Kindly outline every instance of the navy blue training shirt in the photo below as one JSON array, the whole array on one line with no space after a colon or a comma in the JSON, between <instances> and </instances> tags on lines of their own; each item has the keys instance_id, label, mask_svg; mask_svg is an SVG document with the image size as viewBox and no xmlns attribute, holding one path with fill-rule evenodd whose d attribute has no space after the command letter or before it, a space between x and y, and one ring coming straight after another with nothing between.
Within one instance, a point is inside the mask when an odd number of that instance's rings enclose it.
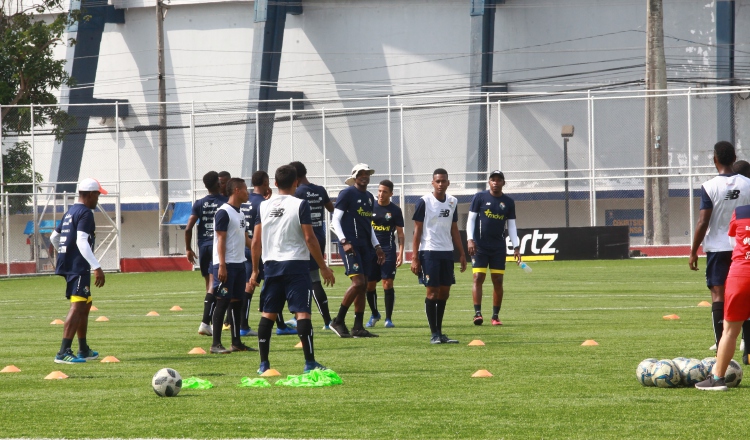
<instances>
[{"instance_id":1,"label":"navy blue training shirt","mask_svg":"<svg viewBox=\"0 0 750 440\"><path fill-rule=\"evenodd\" d=\"M515 204L511 198L504 194L499 197L494 197L487 189L474 195L471 202L469 211L477 214L477 218L475 222L474 237L475 244L480 248L491 252L500 251L507 252L505 237L504 233L507 220L516 219Z\"/></svg>"},{"instance_id":2,"label":"navy blue training shirt","mask_svg":"<svg viewBox=\"0 0 750 440\"><path fill-rule=\"evenodd\" d=\"M344 211L341 221L342 231L346 238L352 245L359 246L370 244L371 233L372 227L371 223L373 207L376 205L374 196L368 191L360 191L354 186L350 186L340 192L336 201L335 208Z\"/></svg>"},{"instance_id":3,"label":"navy blue training shirt","mask_svg":"<svg viewBox=\"0 0 750 440\"><path fill-rule=\"evenodd\" d=\"M324 225L325 213L325 205L331 201L325 187L309 183L298 186L294 196L307 201L310 206L312 225L314 233L319 240L325 240L325 229Z\"/></svg>"},{"instance_id":4,"label":"navy blue training shirt","mask_svg":"<svg viewBox=\"0 0 750 440\"><path fill-rule=\"evenodd\" d=\"M245 215L247 233L249 238L253 239L254 227L260 212L260 204L266 199L260 194L254 192L249 194L248 202L241 205L240 210ZM245 256L249 262L251 259L251 250L246 247L245 250Z\"/></svg>"},{"instance_id":5,"label":"navy blue training shirt","mask_svg":"<svg viewBox=\"0 0 750 440\"><path fill-rule=\"evenodd\" d=\"M77 232L80 231L89 234L88 242L93 251L95 239L95 222L92 210L81 203L75 203L65 214L61 222L55 229L60 235L60 242L58 250L58 255L55 273L62 276L73 275L83 275L90 272L91 267L87 260L82 256L76 243L77 239Z\"/></svg>"},{"instance_id":6,"label":"navy blue training shirt","mask_svg":"<svg viewBox=\"0 0 750 440\"><path fill-rule=\"evenodd\" d=\"M214 233L214 217L218 208L228 202L228 198L220 194L214 195L210 194L198 200L192 205L191 215L197 216L199 220L197 230L197 242L199 247L203 245L212 245Z\"/></svg>"},{"instance_id":7,"label":"navy blue training shirt","mask_svg":"<svg viewBox=\"0 0 750 440\"><path fill-rule=\"evenodd\" d=\"M372 226L375 232L377 239L384 251L387 251L396 246L395 235L396 231L396 227L404 227L404 220L401 208L392 202L386 206L382 206L378 203L374 205L372 220Z\"/></svg>"}]
</instances>

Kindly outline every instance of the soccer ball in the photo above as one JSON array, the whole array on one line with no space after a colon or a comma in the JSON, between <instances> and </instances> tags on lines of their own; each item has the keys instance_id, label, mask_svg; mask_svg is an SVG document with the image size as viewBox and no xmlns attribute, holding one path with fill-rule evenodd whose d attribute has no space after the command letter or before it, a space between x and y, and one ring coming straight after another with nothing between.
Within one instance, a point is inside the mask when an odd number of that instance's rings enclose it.
<instances>
[{"instance_id":1,"label":"soccer ball","mask_svg":"<svg viewBox=\"0 0 750 440\"><path fill-rule=\"evenodd\" d=\"M725 382L728 387L737 387L741 383L743 375L743 370L739 363L734 360L731 360L727 368L725 375Z\"/></svg>"},{"instance_id":2,"label":"soccer ball","mask_svg":"<svg viewBox=\"0 0 750 440\"><path fill-rule=\"evenodd\" d=\"M714 357L707 357L700 362L704 365L706 377L707 377L712 374L712 369L716 362L716 358Z\"/></svg>"},{"instance_id":3,"label":"soccer ball","mask_svg":"<svg viewBox=\"0 0 750 440\"><path fill-rule=\"evenodd\" d=\"M636 376L639 382L644 386L654 386L652 379L651 372L654 363L658 362L658 360L654 358L650 358L642 361L638 366L636 372Z\"/></svg>"},{"instance_id":4,"label":"soccer ball","mask_svg":"<svg viewBox=\"0 0 750 440\"><path fill-rule=\"evenodd\" d=\"M672 361L669 359L664 359L655 363L651 371L652 376L652 380L655 386L665 388L677 387L680 383L681 379L679 371Z\"/></svg>"},{"instance_id":5,"label":"soccer ball","mask_svg":"<svg viewBox=\"0 0 750 440\"><path fill-rule=\"evenodd\" d=\"M683 375L682 373L687 363L690 359L688 358L683 357L673 358L672 361L673 365L676 367L677 371L680 375L681 380L683 379Z\"/></svg>"},{"instance_id":6,"label":"soccer ball","mask_svg":"<svg viewBox=\"0 0 750 440\"><path fill-rule=\"evenodd\" d=\"M680 371L683 385L690 387L694 386L695 384L704 380L707 376L705 367L699 359L687 359L680 367Z\"/></svg>"},{"instance_id":7,"label":"soccer ball","mask_svg":"<svg viewBox=\"0 0 750 440\"><path fill-rule=\"evenodd\" d=\"M182 385L182 378L178 372L170 368L163 368L154 375L152 379L152 386L155 393L162 397L174 397L180 392Z\"/></svg>"}]
</instances>

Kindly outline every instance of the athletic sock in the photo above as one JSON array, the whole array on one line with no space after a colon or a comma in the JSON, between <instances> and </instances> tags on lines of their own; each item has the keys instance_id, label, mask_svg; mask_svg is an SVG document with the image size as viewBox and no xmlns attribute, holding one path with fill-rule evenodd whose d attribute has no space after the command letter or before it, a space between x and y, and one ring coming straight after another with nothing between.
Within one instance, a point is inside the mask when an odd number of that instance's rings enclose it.
<instances>
[{"instance_id":1,"label":"athletic sock","mask_svg":"<svg viewBox=\"0 0 750 440\"><path fill-rule=\"evenodd\" d=\"M745 342L744 346L743 357L747 358L747 356L750 352L750 321L747 320L742 323L743 341Z\"/></svg>"},{"instance_id":2,"label":"athletic sock","mask_svg":"<svg viewBox=\"0 0 750 440\"><path fill-rule=\"evenodd\" d=\"M285 324L283 317L282 313L278 313L276 319L276 321L277 329L284 330L285 330L289 327Z\"/></svg>"},{"instance_id":3,"label":"athletic sock","mask_svg":"<svg viewBox=\"0 0 750 440\"><path fill-rule=\"evenodd\" d=\"M386 312L386 319L391 320L394 307L395 299L395 291L392 287L391 289L384 289L384 297Z\"/></svg>"},{"instance_id":4,"label":"athletic sock","mask_svg":"<svg viewBox=\"0 0 750 440\"><path fill-rule=\"evenodd\" d=\"M354 321L353 330L358 329L363 329L364 327L363 323L364 319L364 312L356 312L355 310L355 317Z\"/></svg>"},{"instance_id":5,"label":"athletic sock","mask_svg":"<svg viewBox=\"0 0 750 440\"><path fill-rule=\"evenodd\" d=\"M78 338L79 346L79 352L87 352L89 348L87 342L86 338L85 337L83 338Z\"/></svg>"},{"instance_id":6,"label":"athletic sock","mask_svg":"<svg viewBox=\"0 0 750 440\"><path fill-rule=\"evenodd\" d=\"M265 317L261 317L259 322L257 331L258 333L258 341L260 358L261 362L268 362L270 347L270 341L273 329L274 321L269 319Z\"/></svg>"},{"instance_id":7,"label":"athletic sock","mask_svg":"<svg viewBox=\"0 0 750 440\"><path fill-rule=\"evenodd\" d=\"M724 305L724 301L718 301L712 303L712 318L717 348L723 333Z\"/></svg>"},{"instance_id":8,"label":"athletic sock","mask_svg":"<svg viewBox=\"0 0 750 440\"><path fill-rule=\"evenodd\" d=\"M319 310L323 318L325 325L330 325L331 317L328 304L328 300L327 295L320 281L313 283L313 296Z\"/></svg>"},{"instance_id":9,"label":"athletic sock","mask_svg":"<svg viewBox=\"0 0 750 440\"><path fill-rule=\"evenodd\" d=\"M307 362L315 362L314 352L313 345L313 331L311 319L299 319L297 329L299 338L302 344L305 360Z\"/></svg>"},{"instance_id":10,"label":"athletic sock","mask_svg":"<svg viewBox=\"0 0 750 440\"><path fill-rule=\"evenodd\" d=\"M340 323L345 323L346 314L347 314L349 307L344 305L345 304L341 304L340 307L338 314L336 318L337 322Z\"/></svg>"},{"instance_id":11,"label":"athletic sock","mask_svg":"<svg viewBox=\"0 0 750 440\"><path fill-rule=\"evenodd\" d=\"M475 315L476 314L481 314L481 304L474 304Z\"/></svg>"},{"instance_id":12,"label":"athletic sock","mask_svg":"<svg viewBox=\"0 0 750 440\"><path fill-rule=\"evenodd\" d=\"M224 319L224 316L229 306L230 299L217 299L215 305L213 316L213 326L212 330L213 336L213 341L212 345L216 346L221 344L221 339L222 327Z\"/></svg>"},{"instance_id":13,"label":"athletic sock","mask_svg":"<svg viewBox=\"0 0 750 440\"><path fill-rule=\"evenodd\" d=\"M210 293L206 293L204 300L204 306L202 322L207 325L212 325L212 317L215 304L215 296Z\"/></svg>"},{"instance_id":14,"label":"athletic sock","mask_svg":"<svg viewBox=\"0 0 750 440\"><path fill-rule=\"evenodd\" d=\"M231 335L232 345L239 346L241 345L240 330L241 315L244 301L232 301L230 303L229 310L227 314L230 318L231 328Z\"/></svg>"},{"instance_id":15,"label":"athletic sock","mask_svg":"<svg viewBox=\"0 0 750 440\"><path fill-rule=\"evenodd\" d=\"M438 333L442 334L442 324L447 300L439 300L437 301L436 302L436 309L437 323L436 321Z\"/></svg>"},{"instance_id":16,"label":"athletic sock","mask_svg":"<svg viewBox=\"0 0 750 440\"><path fill-rule=\"evenodd\" d=\"M425 310L428 322L430 329L432 335L435 336L440 334L438 330L437 323L437 301L431 300L427 298L425 300Z\"/></svg>"},{"instance_id":17,"label":"athletic sock","mask_svg":"<svg viewBox=\"0 0 750 440\"><path fill-rule=\"evenodd\" d=\"M373 315L378 315L377 298L377 292L378 291L375 290L371 291L367 291L366 293L367 301Z\"/></svg>"},{"instance_id":18,"label":"athletic sock","mask_svg":"<svg viewBox=\"0 0 750 440\"><path fill-rule=\"evenodd\" d=\"M242 302L241 320L240 327L242 329L249 329L249 316L250 306L253 294L251 293L245 292Z\"/></svg>"},{"instance_id":19,"label":"athletic sock","mask_svg":"<svg viewBox=\"0 0 750 440\"><path fill-rule=\"evenodd\" d=\"M62 340L60 351L57 353L60 355L64 354L67 350L71 348L72 344L72 339L68 339L64 338Z\"/></svg>"},{"instance_id":20,"label":"athletic sock","mask_svg":"<svg viewBox=\"0 0 750 440\"><path fill-rule=\"evenodd\" d=\"M501 307L499 306L493 306L493 313L492 318L496 319L498 318Z\"/></svg>"}]
</instances>

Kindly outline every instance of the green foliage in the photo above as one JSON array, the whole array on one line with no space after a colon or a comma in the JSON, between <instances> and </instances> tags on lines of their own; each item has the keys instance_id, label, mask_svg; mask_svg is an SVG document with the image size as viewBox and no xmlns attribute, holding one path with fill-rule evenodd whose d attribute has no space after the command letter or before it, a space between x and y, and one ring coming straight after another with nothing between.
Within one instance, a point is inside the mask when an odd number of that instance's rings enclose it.
<instances>
[{"instance_id":1,"label":"green foliage","mask_svg":"<svg viewBox=\"0 0 750 440\"><path fill-rule=\"evenodd\" d=\"M501 327L472 325L471 270L457 275L445 313L444 332L462 343L454 345L431 345L424 310L424 289L405 265L397 271L394 329L383 329L381 320L373 331L381 336L375 339L341 339L325 330L313 303L316 359L342 376L342 386L303 389L275 386L259 388L238 387L243 377L254 377L260 359L255 351L225 355L187 355L194 346L210 347L211 339L197 334L205 285L197 273L108 274L105 287L93 290L93 303L99 308L89 318L88 343L103 356L115 355L122 363L108 364L95 361L80 365L57 365L52 360L62 338L62 326L49 325L54 318L64 318L70 305L64 298L65 281L58 276L0 281L0 304L8 324L0 334L0 368L14 363L23 372L0 375L0 421L2 436L12 438L267 438L468 439L589 438L593 439L652 438L741 438L749 432L741 416L750 410L750 387L746 383L725 393L709 393L687 388L663 389L641 386L634 377L637 364L645 358L708 357L713 340L709 309L696 307L699 301L710 298L701 273L688 270L687 259L531 263L534 270L530 275L510 265L506 273ZM176 398L160 398L151 391L151 376L162 367L175 368L183 377L198 376L215 384L211 390L182 390ZM272 336L270 364L285 377L302 373L304 363L297 336ZM336 287L326 289L334 314L349 282L339 266ZM483 311L489 319L492 301L490 281L485 282ZM61 370L71 378L55 381L42 379L53 370ZM253 329L259 320L256 291L250 318ZM495 377L479 379L469 377L478 369L488 369ZM580 347L587 338L600 342L598 347ZM682 319L668 322L661 316L676 312ZM76 416L59 408L67 402L74 406ZM466 346L474 338L486 342L484 347ZM706 421L727 420L727 413L739 417L718 425ZM257 348L257 338L243 338L246 344ZM161 313L161 317L146 317L151 309ZM183 312L167 311L177 303ZM104 314L110 322L94 322Z\"/></svg>"},{"instance_id":2,"label":"green foliage","mask_svg":"<svg viewBox=\"0 0 750 440\"><path fill-rule=\"evenodd\" d=\"M32 163L30 153L30 146L28 142L23 141L16 143L11 147L2 156L4 175L4 182L3 191L5 192L18 194L22 193L30 195L18 195L9 197L9 213L25 213L30 212L33 188L31 179L32 173ZM43 178L41 174L37 172L35 176L36 183L42 182ZM23 183L27 185L18 185Z\"/></svg>"}]
</instances>

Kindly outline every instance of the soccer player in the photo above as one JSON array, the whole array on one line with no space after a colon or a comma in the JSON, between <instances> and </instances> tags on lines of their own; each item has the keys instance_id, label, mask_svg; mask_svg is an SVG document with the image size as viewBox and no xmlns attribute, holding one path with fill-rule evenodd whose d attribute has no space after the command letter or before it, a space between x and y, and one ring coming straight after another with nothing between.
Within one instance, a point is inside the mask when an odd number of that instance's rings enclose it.
<instances>
[{"instance_id":1,"label":"soccer player","mask_svg":"<svg viewBox=\"0 0 750 440\"><path fill-rule=\"evenodd\" d=\"M695 385L698 390L705 390L726 391L727 387L724 378L729 363L735 353L736 341L741 329L750 317L750 261L747 257L750 253L750 204L736 207L729 225L728 235L735 238L735 243L732 255L732 263L726 279L723 331L723 336L719 342L715 364L712 370L713 374L705 380ZM744 365L748 364L748 350L749 346L746 342L742 358Z\"/></svg>"},{"instance_id":2,"label":"soccer player","mask_svg":"<svg viewBox=\"0 0 750 440\"><path fill-rule=\"evenodd\" d=\"M480 325L484 322L481 311L482 297L482 287L489 270L493 286L493 310L491 320L493 326L502 325L499 315L503 298L503 283L506 261L507 250L504 232L507 224L508 233L514 250L514 259L520 264L521 258L519 248L519 240L517 235L515 205L514 201L502 192L505 183L504 175L500 170L490 172L489 181L489 190L481 191L474 195L470 207L467 224L467 238L468 252L472 259L473 277L472 293L473 297L475 314L473 319L474 325Z\"/></svg>"},{"instance_id":3,"label":"soccer player","mask_svg":"<svg viewBox=\"0 0 750 440\"><path fill-rule=\"evenodd\" d=\"M213 253L214 231L214 217L218 208L229 200L222 194L221 180L218 173L214 171L210 171L203 176L203 183L209 193L206 197L199 199L194 202L185 232L186 257L191 264L195 265L196 255L192 247L193 228L198 221L198 233L197 242L199 251L198 258L201 274L205 281L206 294L204 300L204 307L202 321L197 332L202 335L212 336L212 319L215 303L215 298L213 292L213 280L211 272Z\"/></svg>"},{"instance_id":4,"label":"soccer player","mask_svg":"<svg viewBox=\"0 0 750 440\"><path fill-rule=\"evenodd\" d=\"M733 172L733 165L736 159L735 149L730 142L720 141L714 145L713 161L719 175L704 183L701 188L701 200L699 217L696 226L689 259L689 268L698 271L698 249L702 242L707 257L706 266L706 282L712 297L712 319L716 344L710 350L716 349L722 336L724 313L725 282L732 258L732 247L727 237L729 225L734 209L739 206L750 204L750 180Z\"/></svg>"},{"instance_id":5,"label":"soccer player","mask_svg":"<svg viewBox=\"0 0 750 440\"><path fill-rule=\"evenodd\" d=\"M97 205L100 194L108 194L95 179L87 178L78 183L79 200L64 214L61 224L56 227L50 237L51 241L57 252L56 274L65 277L67 283L66 297L70 302L70 308L64 326L61 348L54 359L54 363L69 364L83 363L98 358L98 353L90 348L87 342L87 331L88 317L93 302L90 289L91 271L95 271L95 287L103 287L105 283L105 275L93 252L95 237L95 219L92 211ZM74 355L71 348L73 338L78 335L79 349L77 355Z\"/></svg>"},{"instance_id":6,"label":"soccer player","mask_svg":"<svg viewBox=\"0 0 750 440\"><path fill-rule=\"evenodd\" d=\"M393 194L393 183L386 179L379 183L377 202L373 208L372 226L376 236L386 256L385 261L382 265L378 264L374 255L371 264L371 271L368 275L367 294L367 300L372 313L366 327L374 327L375 323L382 318L377 306L377 282L382 280L385 300L386 317L384 327L393 329L392 315L395 297L393 283L396 273L396 269L402 265L404 253L404 222L402 210L390 200ZM395 236L399 242L396 248Z\"/></svg>"},{"instance_id":7,"label":"soccer player","mask_svg":"<svg viewBox=\"0 0 750 440\"><path fill-rule=\"evenodd\" d=\"M229 196L229 194L227 190L227 186L228 182L231 178L231 174L227 171L220 171L218 174L220 186L220 193L226 197L227 199Z\"/></svg>"},{"instance_id":8,"label":"soccer player","mask_svg":"<svg viewBox=\"0 0 750 440\"><path fill-rule=\"evenodd\" d=\"M269 356L271 335L276 315L283 309L285 300L296 317L298 335L302 344L305 360L304 373L317 369L327 369L315 360L313 342L313 331L311 319L311 302L312 286L309 275L309 262L311 254L316 261L327 285L333 286L335 281L333 273L325 264L318 241L313 231L310 206L306 201L295 197L297 177L295 168L286 164L275 171L275 181L279 194L261 204L259 216L256 221L252 246L253 273L250 282L253 287L259 285L260 261L262 257L265 275L264 290L261 303L262 315L258 327L258 336L260 356L259 375L270 368Z\"/></svg>"},{"instance_id":9,"label":"soccer player","mask_svg":"<svg viewBox=\"0 0 750 440\"><path fill-rule=\"evenodd\" d=\"M318 240L321 252L325 252L326 242L326 234L324 221L325 217L325 211L334 212L334 207L325 188L321 186L311 183L307 178L307 170L305 166L302 162L296 161L289 164L295 168L297 175L298 186L295 192L296 197L307 201L310 206L313 231ZM318 264L311 256L310 263L310 273L313 289L313 297L324 321L324 330L328 330L331 319L328 303L328 298L321 281Z\"/></svg>"},{"instance_id":10,"label":"soccer player","mask_svg":"<svg viewBox=\"0 0 750 440\"><path fill-rule=\"evenodd\" d=\"M214 295L216 299L216 307L213 317L213 343L210 349L211 354L226 354L237 351L255 351L241 342L239 324L242 311L242 300L248 278L245 272L245 247L251 247L251 241L246 232L245 217L240 210L241 205L247 202L249 196L247 187L244 180L239 178L231 178L227 184L227 191L230 195L228 202L219 207L214 218L213 274L214 280ZM221 343L222 323L225 312L231 317L231 349L226 349Z\"/></svg>"},{"instance_id":11,"label":"soccer player","mask_svg":"<svg viewBox=\"0 0 750 440\"><path fill-rule=\"evenodd\" d=\"M442 323L447 300L449 297L451 285L455 284L453 252L456 248L459 253L461 273L465 271L467 264L457 225L458 215L458 203L456 198L445 193L450 184L447 171L441 167L434 171L432 180L433 192L420 198L416 205L413 217L414 223L413 252L411 271L420 278L420 282L426 287L425 309L431 332L431 344L459 343L442 333Z\"/></svg>"},{"instance_id":12,"label":"soccer player","mask_svg":"<svg viewBox=\"0 0 750 440\"><path fill-rule=\"evenodd\" d=\"M349 187L339 192L332 220L332 228L339 240L339 252L344 263L346 275L351 279L351 284L344 296L337 317L332 320L328 327L341 338L359 337L378 337L364 328L364 316L367 279L373 257L373 249L379 265L385 262L385 255L373 230L371 220L375 202L372 194L367 191L371 175L375 172L366 164L360 163L353 167L351 176L345 182ZM351 334L345 324L345 316L353 302L355 307L355 320Z\"/></svg>"},{"instance_id":13,"label":"soccer player","mask_svg":"<svg viewBox=\"0 0 750 440\"><path fill-rule=\"evenodd\" d=\"M268 190L269 184L269 177L266 171L259 170L254 173L251 178L251 182L253 186L253 192L249 194L247 203L242 204L240 209L245 218L247 234L251 241L253 236L255 223L260 211L260 204L266 200L264 196ZM242 301L242 315L240 327L240 336L257 336L257 332L253 331L249 325L249 314L251 301L254 294L254 288L249 281L252 274L252 264L251 251L250 247L245 247L245 267L247 278L245 289L245 294ZM263 280L263 272L261 271L258 281Z\"/></svg>"}]
</instances>

